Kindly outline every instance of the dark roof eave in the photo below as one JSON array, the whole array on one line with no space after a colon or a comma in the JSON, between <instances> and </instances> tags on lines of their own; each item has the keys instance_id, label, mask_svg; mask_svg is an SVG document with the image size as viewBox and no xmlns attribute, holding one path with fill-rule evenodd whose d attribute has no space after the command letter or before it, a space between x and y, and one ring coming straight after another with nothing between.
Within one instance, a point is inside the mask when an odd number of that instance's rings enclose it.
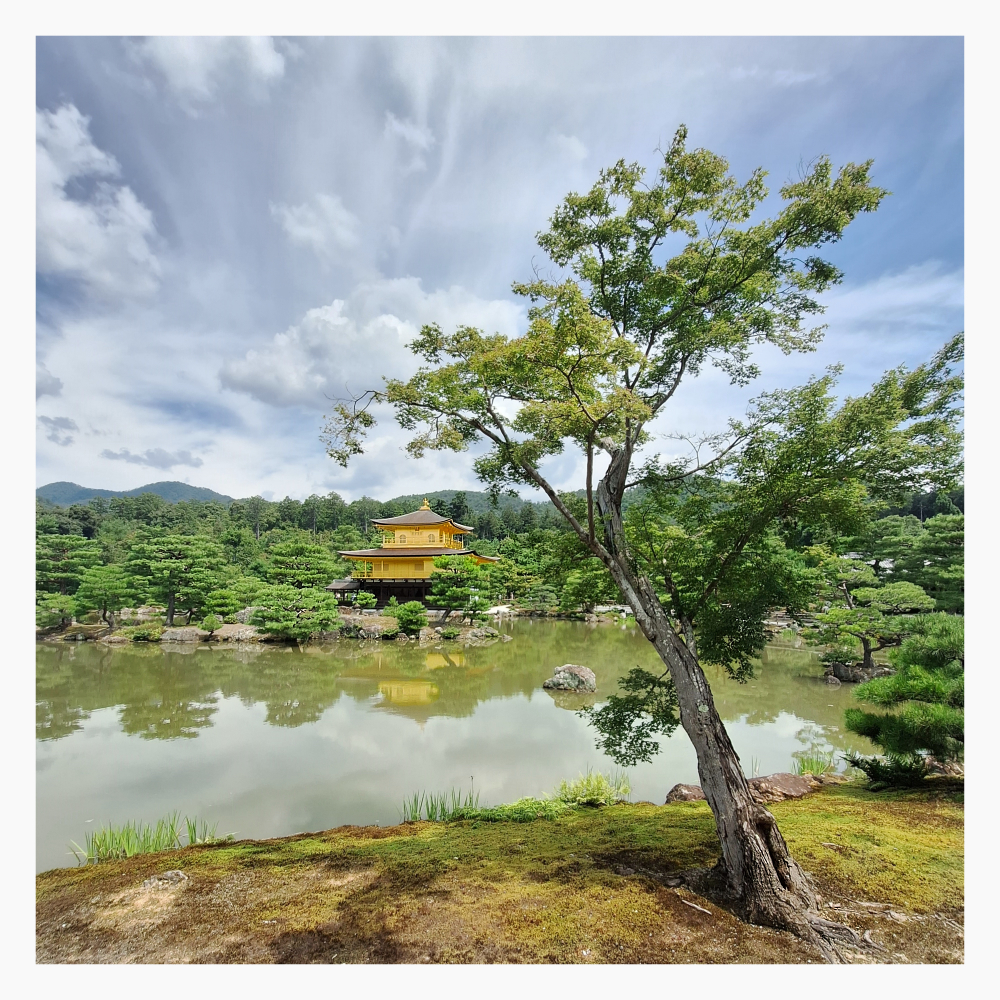
<instances>
[{"instance_id":1,"label":"dark roof eave","mask_svg":"<svg viewBox=\"0 0 1000 1000\"><path fill-rule=\"evenodd\" d=\"M471 549L457 549L422 547L414 547L406 549L385 548L364 550L338 550L338 554L350 558L361 558L365 559L380 558L391 558L404 559L418 557L422 558L442 556L472 556L491 561L498 561L499 557L493 557L482 555Z\"/></svg>"}]
</instances>

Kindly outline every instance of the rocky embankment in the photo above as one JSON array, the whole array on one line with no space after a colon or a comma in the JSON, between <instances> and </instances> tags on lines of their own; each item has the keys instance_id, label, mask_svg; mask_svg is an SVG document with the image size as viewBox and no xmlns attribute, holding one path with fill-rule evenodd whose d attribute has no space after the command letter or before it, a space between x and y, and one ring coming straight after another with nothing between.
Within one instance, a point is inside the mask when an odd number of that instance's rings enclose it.
<instances>
[{"instance_id":1,"label":"rocky embankment","mask_svg":"<svg viewBox=\"0 0 1000 1000\"><path fill-rule=\"evenodd\" d=\"M771 775L751 778L748 783L752 797L758 802L765 805L790 799L798 799L825 786L845 783L848 778L837 774L814 775L808 774L775 773ZM687 784L676 784L667 794L665 804L676 802L705 800L706 796L699 785Z\"/></svg>"},{"instance_id":2,"label":"rocky embankment","mask_svg":"<svg viewBox=\"0 0 1000 1000\"><path fill-rule=\"evenodd\" d=\"M162 627L155 616L158 609L141 608L124 618L127 623L113 632L106 623L73 624L62 630L37 630L36 637L43 640L64 642L95 641L111 645L123 645L135 641L150 641L162 643L253 643L286 641L263 632L248 622L253 608L238 612L236 623L225 624L211 633L193 624ZM382 640L431 646L443 643L452 643L465 646L482 646L509 641L511 637L488 625L427 625L416 634L407 634L401 631L396 617L374 614L344 614L341 618L341 627L334 631L314 633L313 641L362 640ZM429 615L439 620L443 613Z\"/></svg>"}]
</instances>

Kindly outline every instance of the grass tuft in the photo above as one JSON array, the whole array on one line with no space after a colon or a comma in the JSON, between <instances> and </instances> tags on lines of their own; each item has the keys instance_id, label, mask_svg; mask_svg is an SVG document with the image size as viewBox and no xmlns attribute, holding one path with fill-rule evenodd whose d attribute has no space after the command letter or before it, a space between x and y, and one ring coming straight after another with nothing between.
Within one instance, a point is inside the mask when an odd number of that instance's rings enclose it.
<instances>
[{"instance_id":1,"label":"grass tuft","mask_svg":"<svg viewBox=\"0 0 1000 1000\"><path fill-rule=\"evenodd\" d=\"M415 793L404 802L400 811L403 822L417 822L422 818L434 822L449 822L459 818L465 818L465 812L478 810L479 804L479 793L471 791L464 795L454 788L449 792L438 794L422 792Z\"/></svg>"},{"instance_id":2,"label":"grass tuft","mask_svg":"<svg viewBox=\"0 0 1000 1000\"><path fill-rule=\"evenodd\" d=\"M588 768L587 773L580 775L577 779L568 782L564 780L554 794L555 799L569 805L586 805L591 806L608 805L627 800L631 792L630 782L625 772L614 772L609 775L599 772L593 772Z\"/></svg>"},{"instance_id":3,"label":"grass tuft","mask_svg":"<svg viewBox=\"0 0 1000 1000\"><path fill-rule=\"evenodd\" d=\"M206 821L185 817L182 825L179 813L175 812L157 821L155 826L137 821L130 821L121 826L108 825L86 834L84 847L72 841L69 846L79 865L95 864L112 860L122 860L136 855L161 852L199 844L209 844L233 839L232 835L222 838L216 836L217 823L210 827ZM181 837L186 833L186 843Z\"/></svg>"},{"instance_id":4,"label":"grass tuft","mask_svg":"<svg viewBox=\"0 0 1000 1000\"><path fill-rule=\"evenodd\" d=\"M833 771L833 753L824 753L812 752L793 757L793 773L797 775L814 775L819 776Z\"/></svg>"}]
</instances>

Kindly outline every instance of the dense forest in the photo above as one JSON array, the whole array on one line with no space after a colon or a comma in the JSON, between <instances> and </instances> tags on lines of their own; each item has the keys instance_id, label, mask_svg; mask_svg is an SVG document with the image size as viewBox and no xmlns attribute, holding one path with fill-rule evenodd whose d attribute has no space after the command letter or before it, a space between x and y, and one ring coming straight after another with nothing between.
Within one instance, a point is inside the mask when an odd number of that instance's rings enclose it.
<instances>
[{"instance_id":1,"label":"dense forest","mask_svg":"<svg viewBox=\"0 0 1000 1000\"><path fill-rule=\"evenodd\" d=\"M96 567L121 567L128 598L122 607L153 598L140 560L141 551L158 541L181 539L189 553L180 560L201 571L201 585L176 592L177 608L187 616L200 614L209 594L241 581L283 582L281 563L294 548L300 561L310 558L317 564L313 586L350 575L350 564L336 556L338 550L381 544L371 519L396 516L416 507L420 501L407 497L385 502L366 497L347 503L337 493L271 502L255 497L224 504L198 501L169 502L148 492L137 497L93 498L87 503L61 507L40 499L36 500L37 590L42 619L51 620L50 597L75 598L86 570ZM491 599L517 599L528 606L574 608L618 600L610 580L566 528L564 520L551 504L502 499L491 505L487 494L441 491L428 497L432 508L476 530L468 544L483 554L501 556L488 575ZM959 490L948 495L916 494L907 506L884 512L883 525L905 523L908 533L901 536L909 554L897 570L944 599L941 581L931 580L938 556L930 552L944 518L960 519L965 497ZM824 543L833 552L892 563L883 550L902 554L891 538L868 553L864 539L822 539L799 536L785 540L798 549ZM947 610L959 610L960 602L949 592ZM64 618L70 605L63 600L58 615ZM582 498L569 494L571 504L582 504ZM641 506L641 496L635 495L632 504ZM923 540L914 551L913 540Z\"/></svg>"}]
</instances>

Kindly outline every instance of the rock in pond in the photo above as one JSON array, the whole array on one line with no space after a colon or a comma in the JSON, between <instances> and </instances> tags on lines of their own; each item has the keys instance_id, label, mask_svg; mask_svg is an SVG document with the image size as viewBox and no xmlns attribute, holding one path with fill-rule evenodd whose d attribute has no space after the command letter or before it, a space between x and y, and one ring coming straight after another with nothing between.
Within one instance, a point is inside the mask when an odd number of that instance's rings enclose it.
<instances>
[{"instance_id":1,"label":"rock in pond","mask_svg":"<svg viewBox=\"0 0 1000 1000\"><path fill-rule=\"evenodd\" d=\"M542 688L551 690L596 692L596 675L588 667L572 664L564 664L556 669L552 677L543 682Z\"/></svg>"},{"instance_id":2,"label":"rock in pond","mask_svg":"<svg viewBox=\"0 0 1000 1000\"><path fill-rule=\"evenodd\" d=\"M676 802L704 800L706 797L702 789L699 785L685 784L676 784L668 793L666 797L665 804Z\"/></svg>"},{"instance_id":3,"label":"rock in pond","mask_svg":"<svg viewBox=\"0 0 1000 1000\"><path fill-rule=\"evenodd\" d=\"M860 664L846 664L838 662L833 662L828 666L827 677L831 676L842 682L855 683L862 683L877 677L890 676L896 672L890 668L876 665L872 668L867 668Z\"/></svg>"}]
</instances>

